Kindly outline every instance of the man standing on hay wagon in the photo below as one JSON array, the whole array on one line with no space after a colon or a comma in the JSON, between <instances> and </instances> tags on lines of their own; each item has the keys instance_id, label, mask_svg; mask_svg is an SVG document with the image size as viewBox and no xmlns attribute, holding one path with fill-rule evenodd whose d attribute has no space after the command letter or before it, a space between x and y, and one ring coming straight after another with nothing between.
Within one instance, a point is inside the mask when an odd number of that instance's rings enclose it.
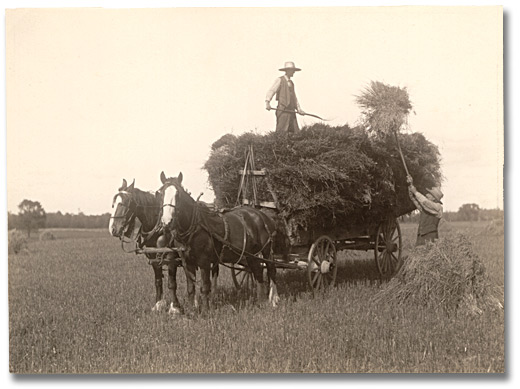
<instances>
[{"instance_id":1,"label":"man standing on hay wagon","mask_svg":"<svg viewBox=\"0 0 520 389\"><path fill-rule=\"evenodd\" d=\"M413 180L411 176L407 176L407 182L409 186L409 194L412 201L420 212L420 217L417 237L416 246L424 245L428 242L432 242L438 239L438 226L443 213L443 209L441 200L443 195L439 187L428 188L426 196L417 191L413 184Z\"/></svg>"},{"instance_id":2,"label":"man standing on hay wagon","mask_svg":"<svg viewBox=\"0 0 520 389\"><path fill-rule=\"evenodd\" d=\"M271 110L272 108L270 102L275 94L278 102L276 110L277 123L276 126L276 132L292 133L300 130L297 121L296 114L305 115L305 112L302 110L296 97L294 85L291 79L295 72L302 69L297 68L293 62L286 62L283 68L279 69L280 71L284 71L285 75L277 78L272 86L268 91L266 97L266 109Z\"/></svg>"}]
</instances>

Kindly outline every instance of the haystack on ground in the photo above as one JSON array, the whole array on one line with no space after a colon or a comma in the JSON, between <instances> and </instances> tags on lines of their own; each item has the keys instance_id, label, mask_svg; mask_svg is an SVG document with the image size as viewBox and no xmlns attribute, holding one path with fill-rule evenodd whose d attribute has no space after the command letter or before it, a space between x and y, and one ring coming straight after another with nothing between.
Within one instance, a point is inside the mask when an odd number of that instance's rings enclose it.
<instances>
[{"instance_id":1,"label":"haystack on ground","mask_svg":"<svg viewBox=\"0 0 520 389\"><path fill-rule=\"evenodd\" d=\"M400 304L431 309L441 309L449 313L460 311L471 313L480 314L485 310L503 308L497 297L498 293L494 289L487 276L485 268L478 256L473 252L471 244L463 234L458 233L441 239L432 244L415 248L410 254L397 274L383 288L375 297L375 301L387 304Z\"/></svg>"}]
</instances>

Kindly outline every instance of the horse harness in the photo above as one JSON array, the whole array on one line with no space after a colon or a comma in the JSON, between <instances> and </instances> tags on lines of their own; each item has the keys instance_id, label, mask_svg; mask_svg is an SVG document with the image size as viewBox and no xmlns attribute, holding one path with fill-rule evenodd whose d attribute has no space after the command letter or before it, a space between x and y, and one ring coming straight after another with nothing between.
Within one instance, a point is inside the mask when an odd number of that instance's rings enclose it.
<instances>
[{"instance_id":1,"label":"horse harness","mask_svg":"<svg viewBox=\"0 0 520 389\"><path fill-rule=\"evenodd\" d=\"M182 246L184 249L181 255L184 265L184 254L186 247L190 245L192 240L196 233L202 229L211 237L212 246L218 259L220 264L230 267L223 261L224 253L226 248L240 256L232 265L238 264L244 257L248 257L267 262L274 262L272 260L258 256L272 241L275 231L271 232L264 220L264 227L268 233L269 237L261 249L255 255L246 251L247 241L247 227L243 215L237 215L242 225L243 231L243 243L242 248L237 247L229 242L229 223L225 215L219 212L215 212L218 216L222 218L224 225L224 237L212 231L200 211L200 207L206 207L198 199L195 203L191 217L190 226L181 233L177 227L172 230L172 240L174 240L176 246ZM222 244L221 249L219 253L215 244L215 240ZM163 207L168 206L175 207L173 204L163 204ZM175 183L170 183L175 186L179 189ZM273 251L271 244L271 255Z\"/></svg>"},{"instance_id":2,"label":"horse harness","mask_svg":"<svg viewBox=\"0 0 520 389\"><path fill-rule=\"evenodd\" d=\"M148 232L143 231L142 225L136 216L136 211L137 207L157 207L155 206L150 206L135 204L135 207L131 207L132 199L132 194L127 191L120 191L113 197L113 205L117 197L124 195L129 196L128 204L120 203L127 209L123 215L115 216L110 216L111 219L124 219L127 221L123 223L123 233L120 238L123 251L129 253L133 252L137 253L138 249L144 247L147 242L157 236L157 234L162 232L162 228L160 224L160 218L158 218L154 227ZM124 243L131 243L124 240L125 237L135 241L136 245L136 249L128 251L124 247Z\"/></svg>"}]
</instances>

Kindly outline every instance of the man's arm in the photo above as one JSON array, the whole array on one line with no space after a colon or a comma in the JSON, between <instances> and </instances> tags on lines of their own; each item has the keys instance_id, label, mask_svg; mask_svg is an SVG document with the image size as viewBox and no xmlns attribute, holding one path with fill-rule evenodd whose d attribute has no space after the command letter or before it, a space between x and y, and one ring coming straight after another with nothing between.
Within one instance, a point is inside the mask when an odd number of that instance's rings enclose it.
<instances>
[{"instance_id":1,"label":"man's arm","mask_svg":"<svg viewBox=\"0 0 520 389\"><path fill-rule=\"evenodd\" d=\"M298 100L296 97L296 111L301 115L305 115L305 113L301 108Z\"/></svg>"},{"instance_id":2,"label":"man's arm","mask_svg":"<svg viewBox=\"0 0 520 389\"><path fill-rule=\"evenodd\" d=\"M416 208L417 209L421 211L422 211L422 207L420 203L419 203L415 197L414 192L413 193L410 187L408 188L409 194L409 196L411 200L414 204Z\"/></svg>"},{"instance_id":3,"label":"man's arm","mask_svg":"<svg viewBox=\"0 0 520 389\"><path fill-rule=\"evenodd\" d=\"M266 95L265 101L266 103L266 109L268 110L272 109L270 105L270 102L274 96L277 92L281 84L281 80L278 76L275 81L271 88L268 91Z\"/></svg>"},{"instance_id":4,"label":"man's arm","mask_svg":"<svg viewBox=\"0 0 520 389\"><path fill-rule=\"evenodd\" d=\"M437 217L438 219L442 218L443 213L443 209L442 205L434 202L430 200L423 195L419 192L418 192L414 186L410 184L409 187L409 191L411 199L419 210L427 213Z\"/></svg>"}]
</instances>

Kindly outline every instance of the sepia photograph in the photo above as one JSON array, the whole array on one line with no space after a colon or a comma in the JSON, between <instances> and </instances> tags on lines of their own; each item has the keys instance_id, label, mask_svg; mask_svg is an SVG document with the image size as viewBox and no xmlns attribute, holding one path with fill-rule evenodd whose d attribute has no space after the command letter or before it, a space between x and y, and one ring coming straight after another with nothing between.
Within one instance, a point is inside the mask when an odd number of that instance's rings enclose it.
<instances>
[{"instance_id":1,"label":"sepia photograph","mask_svg":"<svg viewBox=\"0 0 520 389\"><path fill-rule=\"evenodd\" d=\"M500 5L371 5L267 4L205 6L135 2L110 6L16 6L5 7L5 259L6 369L10 376L145 374L206 375L211 374L367 373L472 373L503 378L506 372L506 288L504 180L505 109L505 53L507 8Z\"/></svg>"}]
</instances>

